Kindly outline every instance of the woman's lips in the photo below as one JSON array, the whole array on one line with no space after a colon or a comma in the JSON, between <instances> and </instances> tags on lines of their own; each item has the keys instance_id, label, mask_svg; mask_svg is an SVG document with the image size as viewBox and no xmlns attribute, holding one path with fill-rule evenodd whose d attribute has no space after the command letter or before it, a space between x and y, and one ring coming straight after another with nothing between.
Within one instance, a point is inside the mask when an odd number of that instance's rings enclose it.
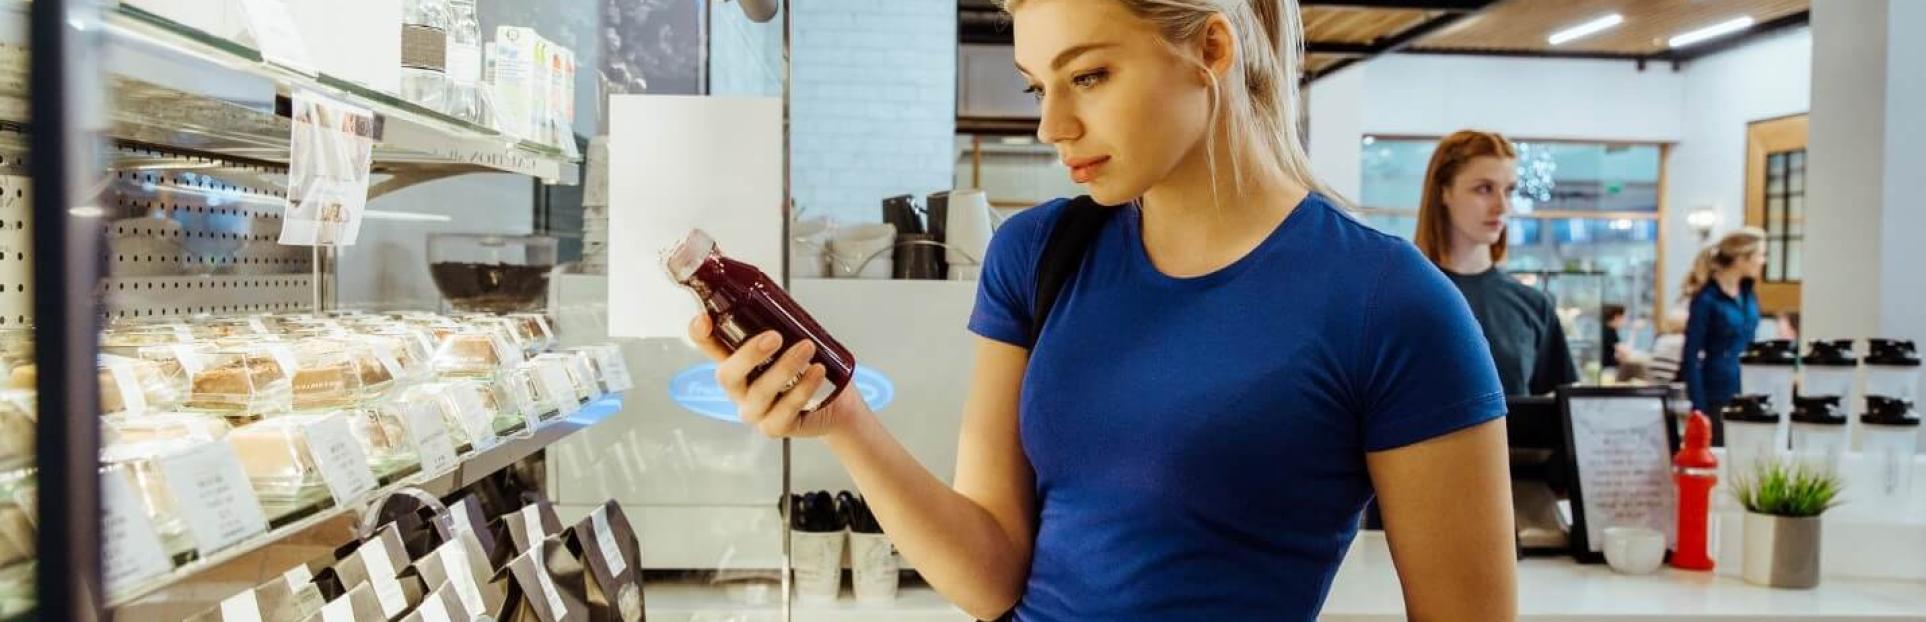
<instances>
[{"instance_id":1,"label":"woman's lips","mask_svg":"<svg viewBox=\"0 0 1926 622\"><path fill-rule=\"evenodd\" d=\"M1099 156L1084 158L1068 159L1063 162L1070 170L1073 183L1087 183L1094 179L1100 171L1101 167L1109 160L1109 156Z\"/></svg>"}]
</instances>

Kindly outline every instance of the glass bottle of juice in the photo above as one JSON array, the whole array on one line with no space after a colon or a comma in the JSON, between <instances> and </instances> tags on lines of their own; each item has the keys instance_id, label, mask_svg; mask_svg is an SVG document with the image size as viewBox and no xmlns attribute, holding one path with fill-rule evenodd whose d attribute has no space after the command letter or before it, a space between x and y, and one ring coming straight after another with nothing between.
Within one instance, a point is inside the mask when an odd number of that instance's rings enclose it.
<instances>
[{"instance_id":1,"label":"glass bottle of juice","mask_svg":"<svg viewBox=\"0 0 1926 622\"><path fill-rule=\"evenodd\" d=\"M850 385L856 362L849 350L838 342L789 295L762 271L751 265L723 255L712 238L700 230L693 230L663 256L665 269L673 279L693 292L712 321L716 338L733 352L758 335L773 330L782 335L785 352L789 345L805 340L813 341L817 349L811 362L822 364L826 372L825 386L806 408L813 409L832 400ZM761 374L766 364L751 373L751 381Z\"/></svg>"}]
</instances>

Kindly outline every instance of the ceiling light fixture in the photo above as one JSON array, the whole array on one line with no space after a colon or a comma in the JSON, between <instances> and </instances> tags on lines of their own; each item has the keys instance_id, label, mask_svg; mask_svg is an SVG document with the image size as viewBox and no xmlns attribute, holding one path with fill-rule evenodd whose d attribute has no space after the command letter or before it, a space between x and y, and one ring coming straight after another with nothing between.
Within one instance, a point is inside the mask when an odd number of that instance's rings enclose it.
<instances>
[{"instance_id":1,"label":"ceiling light fixture","mask_svg":"<svg viewBox=\"0 0 1926 622\"><path fill-rule=\"evenodd\" d=\"M1669 47L1676 48L1681 48L1736 32L1748 28L1754 24L1754 19L1749 16L1743 16L1677 35L1668 40Z\"/></svg>"},{"instance_id":2,"label":"ceiling light fixture","mask_svg":"<svg viewBox=\"0 0 1926 622\"><path fill-rule=\"evenodd\" d=\"M1547 38L1550 45L1556 46L1600 32L1622 24L1625 18L1620 14L1615 13L1603 16L1554 33Z\"/></svg>"}]
</instances>

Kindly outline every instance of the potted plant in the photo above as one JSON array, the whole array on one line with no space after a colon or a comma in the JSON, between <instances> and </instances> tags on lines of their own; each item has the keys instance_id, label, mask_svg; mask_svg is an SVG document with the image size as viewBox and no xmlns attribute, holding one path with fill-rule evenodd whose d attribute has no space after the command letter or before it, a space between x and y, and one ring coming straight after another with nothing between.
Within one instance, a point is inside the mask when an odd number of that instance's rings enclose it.
<instances>
[{"instance_id":1,"label":"potted plant","mask_svg":"<svg viewBox=\"0 0 1926 622\"><path fill-rule=\"evenodd\" d=\"M1752 473L1735 477L1735 492L1745 510L1742 567L1742 577L1749 583L1771 587L1810 588L1817 586L1820 573L1821 536L1821 514L1837 504L1843 480L1834 472L1799 460L1760 460Z\"/></svg>"}]
</instances>

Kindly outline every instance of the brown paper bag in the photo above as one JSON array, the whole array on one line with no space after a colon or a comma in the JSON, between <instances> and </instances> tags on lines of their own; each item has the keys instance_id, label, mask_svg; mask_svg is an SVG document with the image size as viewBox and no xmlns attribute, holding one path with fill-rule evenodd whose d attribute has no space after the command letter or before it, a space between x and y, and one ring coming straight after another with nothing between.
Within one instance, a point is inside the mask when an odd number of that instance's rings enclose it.
<instances>
[{"instance_id":1,"label":"brown paper bag","mask_svg":"<svg viewBox=\"0 0 1926 622\"><path fill-rule=\"evenodd\" d=\"M410 571L419 576L425 585L441 586L453 590L453 594L464 601L462 609L499 617L506 597L500 586L491 582L493 572L482 552L482 548L472 533L460 532L451 540L417 561Z\"/></svg>"},{"instance_id":2,"label":"brown paper bag","mask_svg":"<svg viewBox=\"0 0 1926 622\"><path fill-rule=\"evenodd\" d=\"M641 576L639 544L631 524L617 503L611 499L569 529L566 541L571 551L587 569L586 594L590 622L640 622L645 619Z\"/></svg>"},{"instance_id":3,"label":"brown paper bag","mask_svg":"<svg viewBox=\"0 0 1926 622\"><path fill-rule=\"evenodd\" d=\"M361 543L325 573L335 575L344 590L352 590L364 585L369 586L376 596L385 620L397 619L421 600L426 591L418 578L401 576L411 563L398 532L393 525L385 525L371 538Z\"/></svg>"},{"instance_id":4,"label":"brown paper bag","mask_svg":"<svg viewBox=\"0 0 1926 622\"><path fill-rule=\"evenodd\" d=\"M511 560L493 579L502 586L507 597L503 612L497 619L503 622L588 622L588 608L586 602L585 574L580 571L580 562L571 554L558 537L539 542L537 547ZM573 568L574 572L558 574L550 570L557 568Z\"/></svg>"},{"instance_id":5,"label":"brown paper bag","mask_svg":"<svg viewBox=\"0 0 1926 622\"><path fill-rule=\"evenodd\" d=\"M501 516L496 522L500 527L496 531L500 533L505 551L497 551L506 559L512 559L533 548L535 544L548 537L560 533L564 527L553 507L546 499L539 499L515 511Z\"/></svg>"},{"instance_id":6,"label":"brown paper bag","mask_svg":"<svg viewBox=\"0 0 1926 622\"><path fill-rule=\"evenodd\" d=\"M353 620L357 622L380 621L389 619L383 612L372 586L364 584L351 589L341 597L324 605L322 611L306 618L305 622L333 622L337 620Z\"/></svg>"}]
</instances>

